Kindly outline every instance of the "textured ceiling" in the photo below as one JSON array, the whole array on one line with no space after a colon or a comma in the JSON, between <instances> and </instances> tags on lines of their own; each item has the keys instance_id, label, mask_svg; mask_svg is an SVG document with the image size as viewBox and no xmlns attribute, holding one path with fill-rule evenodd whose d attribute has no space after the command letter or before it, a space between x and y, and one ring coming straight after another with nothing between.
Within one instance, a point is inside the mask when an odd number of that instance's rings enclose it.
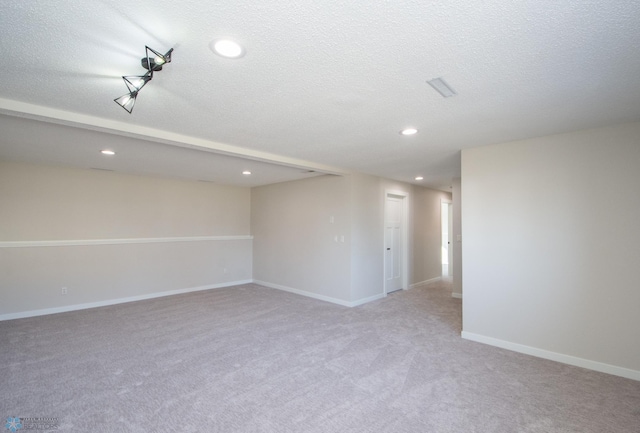
<instances>
[{"instance_id":1,"label":"textured ceiling","mask_svg":"<svg viewBox=\"0 0 640 433\"><path fill-rule=\"evenodd\" d=\"M215 162L215 152L246 157L257 164L272 161L279 167L292 166L291 180L307 169L337 174L356 171L447 190L452 178L459 176L459 153L462 148L640 120L640 3L634 0L608 2L579 0L547 1L437 1L349 2L330 0L291 2L231 0L154 1L93 0L3 0L0 6L0 109L3 131L16 121L11 132L0 137L0 158L26 158L44 139L57 149L54 162L90 166L78 153L78 140L103 140L107 134L115 134L123 149L131 147L161 161L169 152L185 153L184 159L172 157L154 169L171 176L202 177L202 172L190 167L195 149L205 149L211 169L229 165L225 159ZM131 116L112 101L127 91L120 76L144 73L140 63L146 45L163 52L174 47L173 60L141 92ZM246 56L233 61L211 53L208 43L216 37L233 37L246 48ZM425 83L427 79L443 76L459 95L444 99ZM147 173L141 159L118 162L123 171ZM32 124L37 139L25 135L17 148L18 130ZM410 125L420 130L416 136L404 137L397 132ZM256 184L288 179L274 173ZM419 174L426 179L420 183L413 180Z\"/></svg>"}]
</instances>

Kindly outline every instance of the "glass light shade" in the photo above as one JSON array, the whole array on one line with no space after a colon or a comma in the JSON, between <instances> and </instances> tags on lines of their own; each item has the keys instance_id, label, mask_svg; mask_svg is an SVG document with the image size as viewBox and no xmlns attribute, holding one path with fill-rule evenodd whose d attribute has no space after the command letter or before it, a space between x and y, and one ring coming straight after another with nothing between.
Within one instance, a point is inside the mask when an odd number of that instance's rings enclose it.
<instances>
[{"instance_id":1,"label":"glass light shade","mask_svg":"<svg viewBox=\"0 0 640 433\"><path fill-rule=\"evenodd\" d=\"M141 76L124 76L122 77L130 93L137 92L145 86L147 82L149 82L152 78L152 73L148 71L145 75Z\"/></svg>"},{"instance_id":2,"label":"glass light shade","mask_svg":"<svg viewBox=\"0 0 640 433\"><path fill-rule=\"evenodd\" d=\"M147 46L145 46L146 52L146 56L143 60L143 66L151 72L158 71L162 69L163 64L171 62L171 57L173 48L163 55ZM146 65L144 64L146 59Z\"/></svg>"},{"instance_id":3,"label":"glass light shade","mask_svg":"<svg viewBox=\"0 0 640 433\"><path fill-rule=\"evenodd\" d=\"M114 99L114 101L128 112L131 113L134 107L136 100L137 96L137 92L132 92L127 94L126 94L118 98Z\"/></svg>"}]
</instances>

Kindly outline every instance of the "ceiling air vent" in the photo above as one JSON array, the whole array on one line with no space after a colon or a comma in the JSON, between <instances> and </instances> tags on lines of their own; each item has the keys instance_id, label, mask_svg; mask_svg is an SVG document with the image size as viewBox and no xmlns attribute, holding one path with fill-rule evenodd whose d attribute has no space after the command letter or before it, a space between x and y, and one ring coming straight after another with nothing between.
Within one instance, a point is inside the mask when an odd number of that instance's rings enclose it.
<instances>
[{"instance_id":1,"label":"ceiling air vent","mask_svg":"<svg viewBox=\"0 0 640 433\"><path fill-rule=\"evenodd\" d=\"M441 77L430 80L426 82L445 98L457 95L457 92Z\"/></svg>"}]
</instances>

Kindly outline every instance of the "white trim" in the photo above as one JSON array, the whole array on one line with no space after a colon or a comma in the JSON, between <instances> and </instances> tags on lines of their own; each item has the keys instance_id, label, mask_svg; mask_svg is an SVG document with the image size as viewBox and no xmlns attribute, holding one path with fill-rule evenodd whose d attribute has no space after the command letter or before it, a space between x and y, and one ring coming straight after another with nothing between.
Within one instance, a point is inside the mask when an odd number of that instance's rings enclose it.
<instances>
[{"instance_id":1,"label":"white trim","mask_svg":"<svg viewBox=\"0 0 640 433\"><path fill-rule=\"evenodd\" d=\"M237 281L222 283L208 285L190 288L173 290L148 294L116 299L58 307L4 314L0 315L0 321L39 316L80 310L131 302L169 296L180 294L221 288L251 283L252 280Z\"/></svg>"},{"instance_id":2,"label":"white trim","mask_svg":"<svg viewBox=\"0 0 640 433\"><path fill-rule=\"evenodd\" d=\"M455 292L451 295L453 298L462 299L463 296L462 293L457 293Z\"/></svg>"},{"instance_id":3,"label":"white trim","mask_svg":"<svg viewBox=\"0 0 640 433\"><path fill-rule=\"evenodd\" d=\"M381 299L385 298L387 296L383 293L380 293L380 294L372 296L367 298L363 298L359 300L350 302L350 307L356 307L371 302Z\"/></svg>"},{"instance_id":4,"label":"white trim","mask_svg":"<svg viewBox=\"0 0 640 433\"><path fill-rule=\"evenodd\" d=\"M253 240L253 235L237 235L235 236L205 236L183 237L147 238L102 239L55 240L45 241L40 240L30 241L12 241L0 242L0 248L44 247L57 246L77 246L100 245L135 244L158 243L183 242L212 241L245 240Z\"/></svg>"},{"instance_id":5,"label":"white trim","mask_svg":"<svg viewBox=\"0 0 640 433\"><path fill-rule=\"evenodd\" d=\"M442 280L442 276L438 277L432 278L431 279L425 280L421 282L411 284L409 287L411 289L429 284L435 282L440 281Z\"/></svg>"},{"instance_id":6,"label":"white trim","mask_svg":"<svg viewBox=\"0 0 640 433\"><path fill-rule=\"evenodd\" d=\"M462 331L461 336L465 339L529 355L579 367L623 377L634 380L640 381L640 371L635 370L581 358L528 346L484 336L469 332Z\"/></svg>"},{"instance_id":7,"label":"white trim","mask_svg":"<svg viewBox=\"0 0 640 433\"><path fill-rule=\"evenodd\" d=\"M340 299L314 293L285 286L281 285L258 280L253 280L253 283L267 287L288 292L307 297L331 303L347 307L354 307L386 297L384 294L375 295L371 297L365 298L355 301L347 301Z\"/></svg>"},{"instance_id":8,"label":"white trim","mask_svg":"<svg viewBox=\"0 0 640 433\"><path fill-rule=\"evenodd\" d=\"M281 285L258 280L253 280L253 283L261 285L266 287L280 290L304 296L328 302L340 305L347 307L351 306L349 301L345 301L340 299L326 296L293 288Z\"/></svg>"}]
</instances>

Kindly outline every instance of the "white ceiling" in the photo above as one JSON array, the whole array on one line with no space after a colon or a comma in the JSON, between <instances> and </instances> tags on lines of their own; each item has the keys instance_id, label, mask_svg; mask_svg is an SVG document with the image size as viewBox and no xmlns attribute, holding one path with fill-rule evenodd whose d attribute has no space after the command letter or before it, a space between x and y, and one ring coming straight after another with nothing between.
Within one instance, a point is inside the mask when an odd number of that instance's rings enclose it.
<instances>
[{"instance_id":1,"label":"white ceiling","mask_svg":"<svg viewBox=\"0 0 640 433\"><path fill-rule=\"evenodd\" d=\"M640 4L637 0L595 1L580 0L528 1L483 0L346 2L342 0L319 0L294 2L237 0L143 1L104 0L3 0L0 4L0 127L0 158L111 169L140 174L158 174L250 186L310 176L309 171L337 174L356 171L447 190L452 178L459 176L459 150L470 147L640 120ZM121 75L141 75L145 44L163 53L174 47L173 60L141 91L131 116L112 101L127 92ZM247 55L234 61L211 53L208 42L219 37L232 37L245 47ZM444 99L425 82L443 76L459 95ZM117 147L118 155L108 160L97 152L103 146ZM410 125L420 130L416 136L404 137L397 132ZM254 176L250 181L237 172L250 163ZM421 183L413 180L418 174L426 178Z\"/></svg>"}]
</instances>

